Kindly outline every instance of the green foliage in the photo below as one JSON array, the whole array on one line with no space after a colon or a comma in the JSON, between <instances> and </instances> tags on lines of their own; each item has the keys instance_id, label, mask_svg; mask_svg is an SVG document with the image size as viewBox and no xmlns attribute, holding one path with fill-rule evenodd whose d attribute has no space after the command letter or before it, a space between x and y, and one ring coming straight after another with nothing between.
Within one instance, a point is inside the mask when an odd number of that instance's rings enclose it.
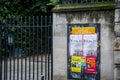
<instances>
[{"instance_id":1,"label":"green foliage","mask_svg":"<svg viewBox=\"0 0 120 80\"><path fill-rule=\"evenodd\" d=\"M42 14L47 14L47 12L50 12L50 7L46 5L48 4L46 3L49 3L49 0L22 0L24 1L18 0L1 0L0 3L0 16L6 16L10 17L21 16L29 16L38 15L38 16Z\"/></svg>"},{"instance_id":2,"label":"green foliage","mask_svg":"<svg viewBox=\"0 0 120 80\"><path fill-rule=\"evenodd\" d=\"M60 1L58 0L50 0L50 3L47 5L55 5Z\"/></svg>"}]
</instances>

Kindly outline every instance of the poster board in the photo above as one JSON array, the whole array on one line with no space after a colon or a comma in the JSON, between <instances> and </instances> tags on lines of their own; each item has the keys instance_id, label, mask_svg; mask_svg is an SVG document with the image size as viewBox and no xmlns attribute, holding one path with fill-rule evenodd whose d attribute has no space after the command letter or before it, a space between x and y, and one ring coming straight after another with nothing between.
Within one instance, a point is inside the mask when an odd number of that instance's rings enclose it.
<instances>
[{"instance_id":1,"label":"poster board","mask_svg":"<svg viewBox=\"0 0 120 80\"><path fill-rule=\"evenodd\" d=\"M100 34L99 31L98 24L88 25L90 24L79 24L75 25L70 24L68 28L68 79L72 79L74 80L79 79L83 78L82 79L87 80L85 79L84 78L86 78L81 75L90 75L88 76L92 75L96 76L96 73L100 75L100 73L97 73L97 68L98 62L100 65L100 61L96 59L100 56L99 49L98 51L99 47L98 42L100 40L99 35ZM99 77L97 80L98 80L101 78Z\"/></svg>"}]
</instances>

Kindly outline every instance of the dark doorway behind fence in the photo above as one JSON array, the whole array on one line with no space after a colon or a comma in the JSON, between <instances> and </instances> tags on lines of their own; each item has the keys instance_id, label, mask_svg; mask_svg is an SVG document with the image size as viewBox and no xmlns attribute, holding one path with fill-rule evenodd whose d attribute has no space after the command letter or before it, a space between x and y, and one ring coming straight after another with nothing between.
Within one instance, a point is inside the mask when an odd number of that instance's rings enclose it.
<instances>
[{"instance_id":1,"label":"dark doorway behind fence","mask_svg":"<svg viewBox=\"0 0 120 80\"><path fill-rule=\"evenodd\" d=\"M0 80L51 80L53 79L52 74L53 69L52 62L52 23L51 16L34 16L32 17L15 17L17 18L2 17L0 23Z\"/></svg>"}]
</instances>

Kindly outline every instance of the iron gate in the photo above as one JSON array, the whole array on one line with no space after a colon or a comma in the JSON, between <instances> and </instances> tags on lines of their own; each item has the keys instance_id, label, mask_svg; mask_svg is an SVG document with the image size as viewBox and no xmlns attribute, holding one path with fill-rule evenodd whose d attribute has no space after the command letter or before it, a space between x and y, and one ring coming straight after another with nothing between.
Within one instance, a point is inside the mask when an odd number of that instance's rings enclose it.
<instances>
[{"instance_id":1,"label":"iron gate","mask_svg":"<svg viewBox=\"0 0 120 80\"><path fill-rule=\"evenodd\" d=\"M52 61L52 23L51 16L34 16L32 17L18 17L16 18L2 17L0 24L0 80L51 80L53 79L52 75L53 70Z\"/></svg>"}]
</instances>

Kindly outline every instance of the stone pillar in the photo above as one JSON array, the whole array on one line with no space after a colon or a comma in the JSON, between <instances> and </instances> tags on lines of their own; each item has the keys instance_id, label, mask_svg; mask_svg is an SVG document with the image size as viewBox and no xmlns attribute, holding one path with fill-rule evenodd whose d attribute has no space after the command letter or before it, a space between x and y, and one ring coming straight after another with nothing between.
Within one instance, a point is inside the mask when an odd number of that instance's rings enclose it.
<instances>
[{"instance_id":1,"label":"stone pillar","mask_svg":"<svg viewBox=\"0 0 120 80\"><path fill-rule=\"evenodd\" d=\"M119 10L120 6L120 1L119 0L115 3L117 3L115 11L115 25L114 29L116 37L115 36L115 40L114 43L115 41L114 48L114 80L120 80L120 8Z\"/></svg>"},{"instance_id":2,"label":"stone pillar","mask_svg":"<svg viewBox=\"0 0 120 80\"><path fill-rule=\"evenodd\" d=\"M105 7L103 7L105 10L99 8L99 11L97 8L95 11L95 7L92 11L92 8L88 9L89 10L79 9L76 11L74 11L74 9L66 11L58 10L61 7L59 6L58 8L54 9L53 16L53 76L54 80L67 80L67 24L76 24L93 23L99 23L101 27L100 26L101 30L100 34L101 40L101 45L100 43L101 49L100 53L101 55L101 63L100 68L101 76L101 80L113 80L114 78L114 72L113 55L113 51L114 45L113 46L114 39L114 9L111 9L111 7L108 11L108 7L106 10Z\"/></svg>"}]
</instances>

